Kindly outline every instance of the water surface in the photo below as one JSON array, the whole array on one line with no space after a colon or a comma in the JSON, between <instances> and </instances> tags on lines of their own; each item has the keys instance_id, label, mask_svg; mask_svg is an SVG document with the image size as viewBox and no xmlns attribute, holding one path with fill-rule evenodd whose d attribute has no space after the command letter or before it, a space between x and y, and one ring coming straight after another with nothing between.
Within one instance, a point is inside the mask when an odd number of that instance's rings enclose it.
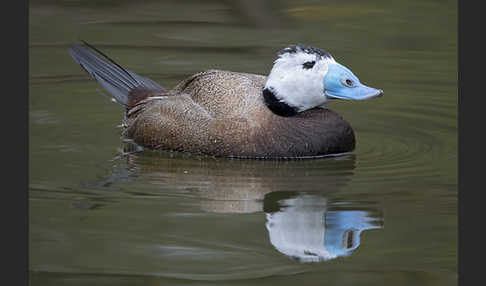
<instances>
[{"instance_id":1,"label":"water surface","mask_svg":"<svg viewBox=\"0 0 486 286\"><path fill-rule=\"evenodd\" d=\"M29 142L30 173L29 206L29 265L31 285L289 285L457 285L457 22L455 1L217 1L47 1L30 1ZM325 49L339 62L349 67L365 84L385 90L384 97L364 102L332 102L329 106L350 122L356 132L357 144L354 152L345 156L315 160L273 161L226 159L165 152L146 151L128 156L119 156L126 146L120 139L121 108L100 95L99 87L68 55L69 43L83 38L102 50L128 69L170 88L189 75L210 68L265 74L270 71L276 52L291 44L301 43Z\"/></svg>"}]
</instances>

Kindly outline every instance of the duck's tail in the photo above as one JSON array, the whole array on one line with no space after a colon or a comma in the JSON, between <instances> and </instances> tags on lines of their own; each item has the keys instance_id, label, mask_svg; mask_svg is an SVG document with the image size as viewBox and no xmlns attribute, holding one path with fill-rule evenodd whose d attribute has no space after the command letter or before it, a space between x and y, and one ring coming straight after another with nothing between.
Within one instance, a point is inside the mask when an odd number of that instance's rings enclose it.
<instances>
[{"instance_id":1,"label":"duck's tail","mask_svg":"<svg viewBox=\"0 0 486 286\"><path fill-rule=\"evenodd\" d=\"M80 45L73 43L69 51L73 59L96 80L100 83L103 88L111 94L116 101L126 107L129 105L129 96L130 92L137 88L158 89L163 90L163 87L148 78L142 77L122 67L103 53L91 45L83 41L84 45Z\"/></svg>"}]
</instances>

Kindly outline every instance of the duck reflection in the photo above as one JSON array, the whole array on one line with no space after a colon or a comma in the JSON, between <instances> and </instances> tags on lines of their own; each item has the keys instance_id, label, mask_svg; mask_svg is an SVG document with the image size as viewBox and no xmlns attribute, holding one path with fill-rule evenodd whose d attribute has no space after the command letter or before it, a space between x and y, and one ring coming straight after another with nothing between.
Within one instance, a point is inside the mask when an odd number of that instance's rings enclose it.
<instances>
[{"instance_id":1,"label":"duck reflection","mask_svg":"<svg viewBox=\"0 0 486 286\"><path fill-rule=\"evenodd\" d=\"M306 194L295 194L291 195L278 193L272 193L265 197L266 227L269 234L271 244L280 252L302 262L316 262L329 260L341 256L347 256L360 245L360 233L364 230L382 228L382 217L378 211L353 209L359 206L342 203L330 203L326 197ZM289 198L281 198L287 196Z\"/></svg>"},{"instance_id":2,"label":"duck reflection","mask_svg":"<svg viewBox=\"0 0 486 286\"><path fill-rule=\"evenodd\" d=\"M200 198L200 206L204 211L219 213L240 213L259 212L263 211L263 202L265 195L276 191L289 192L295 191L324 194L328 195L338 191L341 187L347 185L352 178L355 165L355 154L349 154L345 156L314 160L295 160L287 161L265 160L248 160L192 156L181 153L149 152L143 152L128 157L129 162L127 169L135 170L137 174L133 174L132 178L140 176L142 180L171 189L174 194L188 195L189 193Z\"/></svg>"},{"instance_id":3,"label":"duck reflection","mask_svg":"<svg viewBox=\"0 0 486 286\"><path fill-rule=\"evenodd\" d=\"M360 244L360 235L362 231L382 227L382 216L375 203L347 203L343 200L337 201L332 199L337 192L351 180L355 166L355 158L353 154L337 158L297 161L264 161L229 159L220 159L205 157L201 158L179 154L167 154L152 152L143 152L128 157L128 167L132 177L162 187L149 189L197 199L200 210L213 213L265 213L266 225L270 242L276 250L285 255L303 262L320 262L351 254Z\"/></svg>"}]
</instances>

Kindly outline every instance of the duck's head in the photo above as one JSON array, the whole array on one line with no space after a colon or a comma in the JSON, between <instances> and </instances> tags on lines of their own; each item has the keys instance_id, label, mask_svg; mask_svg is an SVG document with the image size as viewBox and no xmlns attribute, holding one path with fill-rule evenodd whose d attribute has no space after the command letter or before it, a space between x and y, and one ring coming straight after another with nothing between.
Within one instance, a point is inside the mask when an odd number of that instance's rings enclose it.
<instances>
[{"instance_id":1,"label":"duck's head","mask_svg":"<svg viewBox=\"0 0 486 286\"><path fill-rule=\"evenodd\" d=\"M347 68L335 61L333 57L328 53L324 51L313 47L298 45L294 45L286 48L280 51L266 82L263 92L264 99L267 105L274 113L285 116L289 116L310 109L317 107L322 106L331 99L364 100L379 96L383 94L382 90L369 87L361 83L357 77Z\"/></svg>"}]
</instances>

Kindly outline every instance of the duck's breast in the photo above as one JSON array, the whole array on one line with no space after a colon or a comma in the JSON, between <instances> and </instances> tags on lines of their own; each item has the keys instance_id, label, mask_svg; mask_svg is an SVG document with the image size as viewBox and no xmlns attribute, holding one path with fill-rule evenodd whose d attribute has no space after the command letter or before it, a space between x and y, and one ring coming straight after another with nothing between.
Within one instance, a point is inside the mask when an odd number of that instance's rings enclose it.
<instances>
[{"instance_id":1,"label":"duck's breast","mask_svg":"<svg viewBox=\"0 0 486 286\"><path fill-rule=\"evenodd\" d=\"M211 121L210 126L212 136L220 142L217 153L222 156L229 156L255 158L276 158L309 157L349 152L355 148L355 139L354 132L350 124L339 115L331 110L320 108L306 111L295 116L287 117L279 116L267 111L261 113L260 125L252 125L250 120L225 120Z\"/></svg>"}]
</instances>

